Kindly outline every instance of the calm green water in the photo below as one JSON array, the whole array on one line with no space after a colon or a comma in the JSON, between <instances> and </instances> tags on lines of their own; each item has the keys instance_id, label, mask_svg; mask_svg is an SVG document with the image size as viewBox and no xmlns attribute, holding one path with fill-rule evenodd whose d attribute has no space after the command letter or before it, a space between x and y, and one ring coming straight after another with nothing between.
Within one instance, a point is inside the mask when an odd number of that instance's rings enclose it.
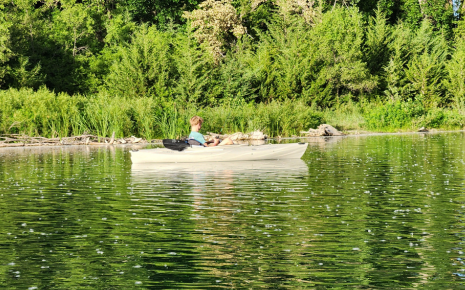
<instances>
[{"instance_id":1,"label":"calm green water","mask_svg":"<svg viewBox=\"0 0 465 290\"><path fill-rule=\"evenodd\" d=\"M128 147L0 149L0 289L205 289L209 288L268 289L315 289L338 288L387 289L400 288L465 289L465 160L465 133L444 133L335 138L311 144L303 159L292 162L272 162L200 164L196 167L177 165L157 167L132 168Z\"/></svg>"}]
</instances>

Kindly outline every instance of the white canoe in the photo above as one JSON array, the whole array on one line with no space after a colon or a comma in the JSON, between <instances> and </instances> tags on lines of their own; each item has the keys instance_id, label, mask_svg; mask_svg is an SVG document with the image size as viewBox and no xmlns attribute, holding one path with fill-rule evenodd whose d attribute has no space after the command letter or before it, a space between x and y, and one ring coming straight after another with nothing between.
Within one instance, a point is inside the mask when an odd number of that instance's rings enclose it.
<instances>
[{"instance_id":1,"label":"white canoe","mask_svg":"<svg viewBox=\"0 0 465 290\"><path fill-rule=\"evenodd\" d=\"M133 164L148 163L161 163L176 162L180 163L201 162L219 162L242 161L251 161L281 159L290 159L301 158L307 147L308 143L292 143L288 144L270 144L258 146L236 145L232 145L212 147L205 147L197 146L185 149L184 151L174 151L166 148L144 149L137 151L131 151L131 159Z\"/></svg>"}]
</instances>

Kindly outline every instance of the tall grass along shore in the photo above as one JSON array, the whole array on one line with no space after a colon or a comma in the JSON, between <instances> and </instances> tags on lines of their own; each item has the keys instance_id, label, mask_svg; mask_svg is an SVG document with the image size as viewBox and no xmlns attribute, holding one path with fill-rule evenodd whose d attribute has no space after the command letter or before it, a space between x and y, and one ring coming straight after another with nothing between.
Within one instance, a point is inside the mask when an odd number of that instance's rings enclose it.
<instances>
[{"instance_id":1,"label":"tall grass along shore","mask_svg":"<svg viewBox=\"0 0 465 290\"><path fill-rule=\"evenodd\" d=\"M269 137L298 135L302 131L314 128L323 123L329 123L342 130L385 131L389 132L401 130L410 131L422 127L450 129L460 129L465 125L464 108L438 108L427 110L419 103L398 102L378 103L350 102L330 108L323 109L310 106L299 100L272 101L268 103L225 102L212 107L198 107L193 104L159 100L151 97L143 98L112 97L107 93L85 96L78 95L70 96L65 93L55 93L43 88L36 91L29 89L12 89L0 91L0 134L19 134L52 138L91 133L105 138L115 132L117 137L124 137L134 135L142 137L148 140L158 138L174 138L188 135L190 130L189 120L192 115L201 115L206 121L202 131L219 133L248 132L255 130L263 130Z\"/></svg>"}]
</instances>

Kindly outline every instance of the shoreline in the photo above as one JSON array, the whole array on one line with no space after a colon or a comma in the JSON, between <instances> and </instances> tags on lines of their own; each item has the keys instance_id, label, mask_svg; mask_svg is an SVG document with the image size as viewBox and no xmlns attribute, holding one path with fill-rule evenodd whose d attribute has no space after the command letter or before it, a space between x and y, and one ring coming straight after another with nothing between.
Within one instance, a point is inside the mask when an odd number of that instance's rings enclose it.
<instances>
[{"instance_id":1,"label":"shoreline","mask_svg":"<svg viewBox=\"0 0 465 290\"><path fill-rule=\"evenodd\" d=\"M133 143L115 143L93 142L89 142L86 144L66 144L65 142L49 143L27 143L23 142L13 143L0 143L0 150L6 148L59 148L64 147L68 148L73 147L129 147L132 149L141 149L153 145L162 145L162 139L153 139L149 142L143 139ZM392 135L404 135L427 134L456 133L465 132L465 130L441 130L433 129L426 132L411 131L409 132L370 132L364 131L361 133L357 130L344 132L345 135L339 136L304 136L282 137L278 137L261 140L241 140L241 142L253 145L253 141L263 141L266 143L271 141L275 142L279 142L282 140L300 140L304 139L309 141L312 139L316 141L326 138L334 139L332 138L359 137L377 136ZM63 138L54 138L57 139L75 138L73 137L65 137ZM101 137L102 141L110 138ZM39 137L29 137L32 138L41 138ZM254 144L258 146L262 144Z\"/></svg>"}]
</instances>

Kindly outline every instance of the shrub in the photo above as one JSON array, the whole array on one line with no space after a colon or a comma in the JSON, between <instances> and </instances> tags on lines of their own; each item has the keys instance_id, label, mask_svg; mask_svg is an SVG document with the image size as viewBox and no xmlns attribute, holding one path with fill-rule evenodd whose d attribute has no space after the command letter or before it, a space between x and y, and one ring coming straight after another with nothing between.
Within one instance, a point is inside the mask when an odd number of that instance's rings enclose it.
<instances>
[{"instance_id":1,"label":"shrub","mask_svg":"<svg viewBox=\"0 0 465 290\"><path fill-rule=\"evenodd\" d=\"M61 93L57 95L49 91L44 87L35 92L31 89L26 89L16 90L12 89L0 92L0 110L1 120L0 131L4 134L25 134L33 136L56 137L69 136L76 128L75 124L79 124L79 108L82 106L83 98L78 95L71 97L67 94Z\"/></svg>"},{"instance_id":2,"label":"shrub","mask_svg":"<svg viewBox=\"0 0 465 290\"><path fill-rule=\"evenodd\" d=\"M119 52L121 57L112 64L110 72L106 80L107 88L110 92L120 96L137 97L153 95L160 97L170 96L171 92L172 82L175 66L172 59L171 35L167 32L160 32L153 26L141 25L132 38L131 43L119 48Z\"/></svg>"},{"instance_id":3,"label":"shrub","mask_svg":"<svg viewBox=\"0 0 465 290\"><path fill-rule=\"evenodd\" d=\"M439 128L446 128L450 129L461 128L465 125L465 115L461 114L456 110L446 110L442 108L432 108L424 115L415 120L414 123L416 127Z\"/></svg>"},{"instance_id":4,"label":"shrub","mask_svg":"<svg viewBox=\"0 0 465 290\"><path fill-rule=\"evenodd\" d=\"M367 129L376 130L392 130L406 128L411 128L413 119L422 115L425 114L425 110L423 106L420 102L412 102L390 101L373 109L365 114L365 122Z\"/></svg>"}]
</instances>

